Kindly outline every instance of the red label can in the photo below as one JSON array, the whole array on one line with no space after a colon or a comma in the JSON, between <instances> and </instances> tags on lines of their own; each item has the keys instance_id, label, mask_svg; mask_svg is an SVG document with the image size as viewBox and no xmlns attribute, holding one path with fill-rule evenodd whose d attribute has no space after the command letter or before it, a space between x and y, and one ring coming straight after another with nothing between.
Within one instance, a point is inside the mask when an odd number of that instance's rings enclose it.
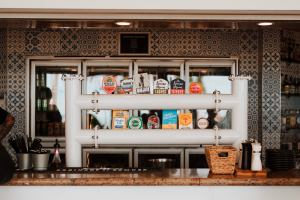
<instances>
[{"instance_id":1,"label":"red label can","mask_svg":"<svg viewBox=\"0 0 300 200\"><path fill-rule=\"evenodd\" d=\"M49 123L48 128L48 136L53 136L54 134L54 124L53 123Z\"/></svg>"},{"instance_id":2,"label":"red label can","mask_svg":"<svg viewBox=\"0 0 300 200\"><path fill-rule=\"evenodd\" d=\"M59 123L55 123L54 130L54 136L60 136L60 124Z\"/></svg>"}]
</instances>

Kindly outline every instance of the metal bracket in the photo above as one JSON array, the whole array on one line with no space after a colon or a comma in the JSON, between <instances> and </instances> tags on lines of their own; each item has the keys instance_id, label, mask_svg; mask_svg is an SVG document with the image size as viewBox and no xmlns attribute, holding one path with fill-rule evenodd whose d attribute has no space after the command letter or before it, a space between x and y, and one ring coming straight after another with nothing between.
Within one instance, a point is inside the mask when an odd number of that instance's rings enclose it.
<instances>
[{"instance_id":1,"label":"metal bracket","mask_svg":"<svg viewBox=\"0 0 300 200\"><path fill-rule=\"evenodd\" d=\"M221 136L218 135L218 130L220 130L220 129L216 124L214 127L215 131L215 135L216 133L215 138L216 142L216 146L220 146L218 144L218 140L219 139L221 139ZM218 139L217 139L217 138L218 138Z\"/></svg>"},{"instance_id":2,"label":"metal bracket","mask_svg":"<svg viewBox=\"0 0 300 200\"><path fill-rule=\"evenodd\" d=\"M101 111L97 109L97 105L98 101L97 99L97 95L99 95L99 93L96 89L95 92L91 93L94 95L94 99L90 102L95 103L95 107L93 108L96 108L92 111L96 113L94 114L99 114L97 113Z\"/></svg>"},{"instance_id":3,"label":"metal bracket","mask_svg":"<svg viewBox=\"0 0 300 200\"><path fill-rule=\"evenodd\" d=\"M236 79L244 79L248 80L248 81L252 79L251 75L245 75L247 76L241 75L234 76L232 73L228 78L229 81L234 81Z\"/></svg>"},{"instance_id":4,"label":"metal bracket","mask_svg":"<svg viewBox=\"0 0 300 200\"><path fill-rule=\"evenodd\" d=\"M216 109L215 108L214 112L217 113L221 110L218 108L218 104L222 102L220 101L222 100L218 99L218 96L220 93L221 92L216 90L212 93L215 94L216 99L215 97Z\"/></svg>"},{"instance_id":5,"label":"metal bracket","mask_svg":"<svg viewBox=\"0 0 300 200\"><path fill-rule=\"evenodd\" d=\"M68 77L64 74L63 76L62 74L61 80L65 81L66 80L70 80L77 79L81 81L84 80L84 77L81 73L77 78L76 75L70 75L70 77Z\"/></svg>"},{"instance_id":6,"label":"metal bracket","mask_svg":"<svg viewBox=\"0 0 300 200\"><path fill-rule=\"evenodd\" d=\"M95 142L94 147L97 148L101 145L98 145L97 142L99 137L98 136L98 130L101 128L97 125L94 127L95 131L95 135L91 137L93 138Z\"/></svg>"}]
</instances>

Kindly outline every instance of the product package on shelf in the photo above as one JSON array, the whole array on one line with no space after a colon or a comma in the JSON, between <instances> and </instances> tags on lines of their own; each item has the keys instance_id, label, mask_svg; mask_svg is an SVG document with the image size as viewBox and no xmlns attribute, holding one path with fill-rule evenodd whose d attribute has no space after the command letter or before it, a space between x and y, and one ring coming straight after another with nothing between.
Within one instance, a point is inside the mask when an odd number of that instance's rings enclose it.
<instances>
[{"instance_id":1,"label":"product package on shelf","mask_svg":"<svg viewBox=\"0 0 300 200\"><path fill-rule=\"evenodd\" d=\"M113 116L112 125L112 129L126 129L127 127L127 111L121 110L113 110Z\"/></svg>"},{"instance_id":2,"label":"product package on shelf","mask_svg":"<svg viewBox=\"0 0 300 200\"><path fill-rule=\"evenodd\" d=\"M179 121L179 129L193 129L193 124L192 113L182 113L178 115Z\"/></svg>"},{"instance_id":3,"label":"product package on shelf","mask_svg":"<svg viewBox=\"0 0 300 200\"><path fill-rule=\"evenodd\" d=\"M163 110L162 121L162 129L177 129L177 110Z\"/></svg>"}]
</instances>

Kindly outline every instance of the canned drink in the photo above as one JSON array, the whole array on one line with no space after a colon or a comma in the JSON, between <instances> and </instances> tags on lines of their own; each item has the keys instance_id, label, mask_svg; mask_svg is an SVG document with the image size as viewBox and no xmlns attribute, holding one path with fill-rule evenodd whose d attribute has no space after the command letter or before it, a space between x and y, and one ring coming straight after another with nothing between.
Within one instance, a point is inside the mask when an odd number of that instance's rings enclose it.
<instances>
[{"instance_id":1,"label":"canned drink","mask_svg":"<svg viewBox=\"0 0 300 200\"><path fill-rule=\"evenodd\" d=\"M45 87L45 78L46 74L43 72L42 71L41 76L40 85L43 87Z\"/></svg>"},{"instance_id":2,"label":"canned drink","mask_svg":"<svg viewBox=\"0 0 300 200\"><path fill-rule=\"evenodd\" d=\"M289 93L290 91L290 86L289 85L285 85L284 88L284 92Z\"/></svg>"},{"instance_id":3,"label":"canned drink","mask_svg":"<svg viewBox=\"0 0 300 200\"><path fill-rule=\"evenodd\" d=\"M54 134L54 123L49 123L48 128L48 136L53 136Z\"/></svg>"},{"instance_id":4,"label":"canned drink","mask_svg":"<svg viewBox=\"0 0 300 200\"><path fill-rule=\"evenodd\" d=\"M41 127L41 135L43 136L47 136L48 134L48 128L49 120L42 120Z\"/></svg>"},{"instance_id":5,"label":"canned drink","mask_svg":"<svg viewBox=\"0 0 300 200\"><path fill-rule=\"evenodd\" d=\"M65 136L65 124L63 123L61 123L60 130L60 134L61 136Z\"/></svg>"},{"instance_id":6,"label":"canned drink","mask_svg":"<svg viewBox=\"0 0 300 200\"><path fill-rule=\"evenodd\" d=\"M60 136L60 124L59 123L55 123L54 128L54 136Z\"/></svg>"},{"instance_id":7,"label":"canned drink","mask_svg":"<svg viewBox=\"0 0 300 200\"><path fill-rule=\"evenodd\" d=\"M39 74L36 74L36 87L39 87L40 86L39 81Z\"/></svg>"},{"instance_id":8,"label":"canned drink","mask_svg":"<svg viewBox=\"0 0 300 200\"><path fill-rule=\"evenodd\" d=\"M42 110L47 110L47 101L48 103L47 99L42 99Z\"/></svg>"},{"instance_id":9,"label":"canned drink","mask_svg":"<svg viewBox=\"0 0 300 200\"><path fill-rule=\"evenodd\" d=\"M42 120L36 120L36 130L35 128L36 135L41 135L41 124Z\"/></svg>"},{"instance_id":10,"label":"canned drink","mask_svg":"<svg viewBox=\"0 0 300 200\"><path fill-rule=\"evenodd\" d=\"M42 102L41 98L38 98L37 101L37 110L42 110Z\"/></svg>"}]
</instances>

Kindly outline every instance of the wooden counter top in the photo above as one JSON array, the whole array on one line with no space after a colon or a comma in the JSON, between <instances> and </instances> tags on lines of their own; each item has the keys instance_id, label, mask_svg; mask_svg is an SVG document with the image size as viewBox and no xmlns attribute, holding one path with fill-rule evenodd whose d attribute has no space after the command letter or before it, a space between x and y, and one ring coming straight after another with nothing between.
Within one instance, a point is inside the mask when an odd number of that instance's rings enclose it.
<instances>
[{"instance_id":1,"label":"wooden counter top","mask_svg":"<svg viewBox=\"0 0 300 200\"><path fill-rule=\"evenodd\" d=\"M249 186L300 186L300 170L293 170L286 172L269 172L266 176L258 177L227 175L214 175L209 173L209 169L166 169L162 172L119 173L91 173L93 174L68 173L64 174L60 173L38 172L33 173L25 172L21 172L15 173L13 179L4 186L173 186Z\"/></svg>"}]
</instances>

